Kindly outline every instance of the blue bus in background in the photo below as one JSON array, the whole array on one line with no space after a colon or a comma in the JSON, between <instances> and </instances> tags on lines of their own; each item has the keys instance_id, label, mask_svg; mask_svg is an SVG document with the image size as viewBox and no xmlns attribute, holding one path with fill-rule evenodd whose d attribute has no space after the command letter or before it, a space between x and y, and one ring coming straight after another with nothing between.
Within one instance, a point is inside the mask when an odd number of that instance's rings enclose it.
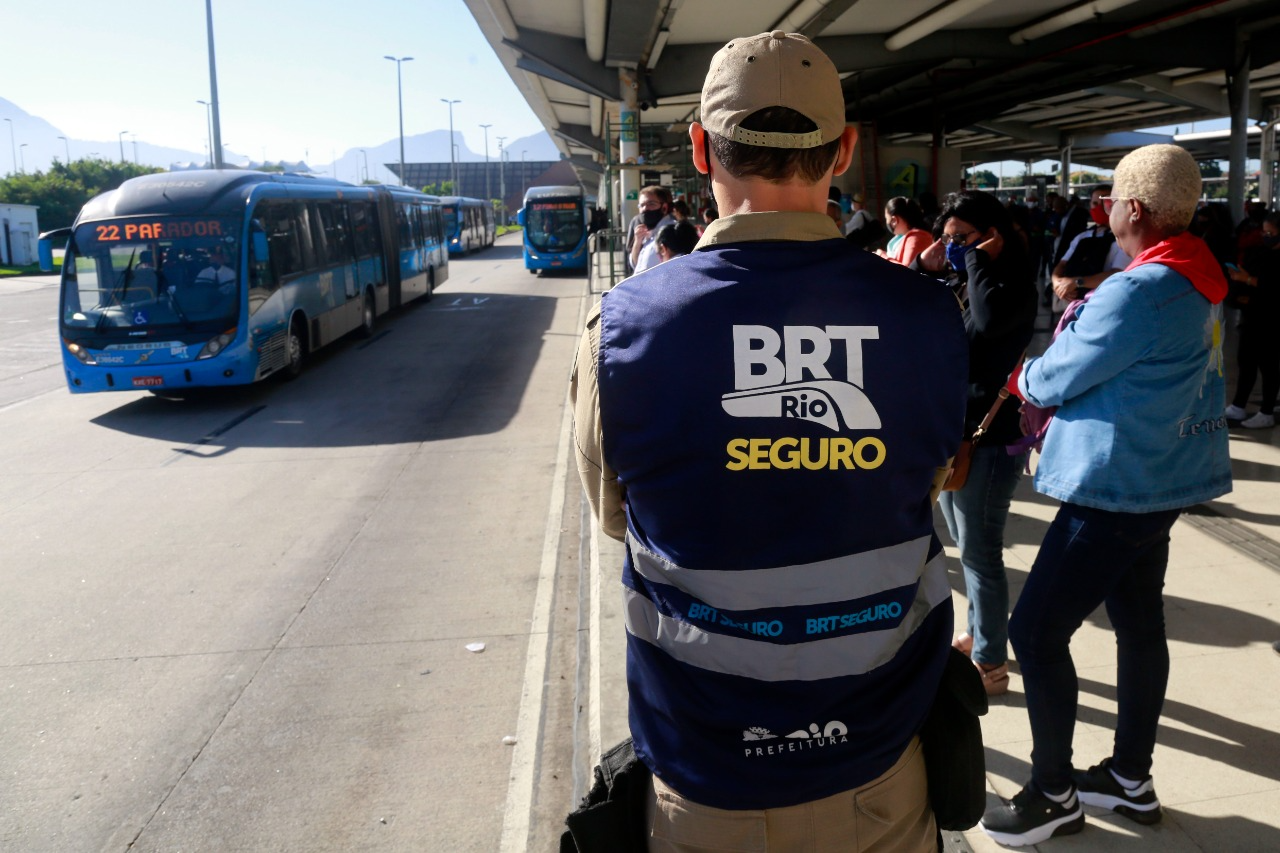
<instances>
[{"instance_id":1,"label":"blue bus in background","mask_svg":"<svg viewBox=\"0 0 1280 853\"><path fill-rule=\"evenodd\" d=\"M147 390L163 394L199 387L246 384L274 375L297 376L308 354L355 330L370 336L377 317L394 307L430 295L449 276L440 199L399 187L358 187L328 179L225 170L154 174L135 178L87 202L71 228L42 235L42 241L68 237L61 284L59 330L66 379L71 392Z\"/></svg>"},{"instance_id":2,"label":"blue bus in background","mask_svg":"<svg viewBox=\"0 0 1280 853\"><path fill-rule=\"evenodd\" d=\"M533 273L543 270L562 269L570 270L585 269L588 261L587 239L594 198L585 195L580 186L544 186L529 188L517 219L523 228L523 252L526 269Z\"/></svg>"},{"instance_id":3,"label":"blue bus in background","mask_svg":"<svg viewBox=\"0 0 1280 853\"><path fill-rule=\"evenodd\" d=\"M497 238L493 204L480 199L452 196L445 196L440 199L448 250L451 255L465 255L472 251L492 246Z\"/></svg>"}]
</instances>

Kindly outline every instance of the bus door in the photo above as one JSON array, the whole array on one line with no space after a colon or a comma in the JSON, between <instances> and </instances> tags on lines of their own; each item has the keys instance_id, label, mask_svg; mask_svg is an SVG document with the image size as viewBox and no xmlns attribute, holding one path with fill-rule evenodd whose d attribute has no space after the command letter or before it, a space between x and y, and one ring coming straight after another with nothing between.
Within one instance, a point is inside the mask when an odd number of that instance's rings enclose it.
<instances>
[{"instance_id":1,"label":"bus door","mask_svg":"<svg viewBox=\"0 0 1280 853\"><path fill-rule=\"evenodd\" d=\"M357 282L361 292L372 286L377 292L387 284L381 248L381 237L379 233L373 204L369 202L356 201L350 203L348 207L350 227L356 261Z\"/></svg>"}]
</instances>

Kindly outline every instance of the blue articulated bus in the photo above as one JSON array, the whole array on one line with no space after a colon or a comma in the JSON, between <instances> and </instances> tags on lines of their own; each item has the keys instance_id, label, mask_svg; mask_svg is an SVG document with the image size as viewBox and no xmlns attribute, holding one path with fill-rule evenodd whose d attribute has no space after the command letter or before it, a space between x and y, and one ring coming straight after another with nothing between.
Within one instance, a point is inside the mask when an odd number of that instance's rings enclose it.
<instances>
[{"instance_id":1,"label":"blue articulated bus","mask_svg":"<svg viewBox=\"0 0 1280 853\"><path fill-rule=\"evenodd\" d=\"M440 198L449 253L453 255L465 255L472 251L492 246L497 238L493 204L480 199L452 196Z\"/></svg>"},{"instance_id":2,"label":"blue articulated bus","mask_svg":"<svg viewBox=\"0 0 1280 853\"><path fill-rule=\"evenodd\" d=\"M66 379L72 393L145 389L162 394L190 388L253 383L272 375L297 376L308 354L351 332L371 334L377 317L400 305L430 295L449 275L440 200L408 189L382 186L358 187L327 179L226 170L159 174L137 177L87 202L71 228L41 236L45 255L51 238L68 237L62 277L59 328Z\"/></svg>"},{"instance_id":3,"label":"blue articulated bus","mask_svg":"<svg viewBox=\"0 0 1280 853\"><path fill-rule=\"evenodd\" d=\"M517 219L523 227L523 252L526 269L533 273L543 270L562 269L570 270L585 269L588 261L587 237L593 199L585 195L580 186L544 186L530 188L526 193L523 206Z\"/></svg>"}]
</instances>

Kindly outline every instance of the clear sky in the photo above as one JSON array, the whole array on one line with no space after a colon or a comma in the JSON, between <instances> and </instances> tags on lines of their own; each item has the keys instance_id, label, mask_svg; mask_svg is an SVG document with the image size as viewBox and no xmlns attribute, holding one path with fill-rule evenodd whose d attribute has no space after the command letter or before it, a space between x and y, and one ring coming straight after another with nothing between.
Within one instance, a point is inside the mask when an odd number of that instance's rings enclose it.
<instances>
[{"instance_id":1,"label":"clear sky","mask_svg":"<svg viewBox=\"0 0 1280 853\"><path fill-rule=\"evenodd\" d=\"M449 128L448 108L440 98L461 100L453 106L454 127L472 151L484 150L482 124L490 124L490 147L496 151L496 136L519 138L543 129L491 49L462 0L212 0L222 142L254 159L328 161L348 149L383 143L398 136L396 66L383 55L415 57L402 65L405 135ZM207 147L205 108L195 101L210 99L205 0L0 0L0 18L5 36L0 53L0 96L78 139L115 141L123 129L144 142L202 152Z\"/></svg>"}]
</instances>

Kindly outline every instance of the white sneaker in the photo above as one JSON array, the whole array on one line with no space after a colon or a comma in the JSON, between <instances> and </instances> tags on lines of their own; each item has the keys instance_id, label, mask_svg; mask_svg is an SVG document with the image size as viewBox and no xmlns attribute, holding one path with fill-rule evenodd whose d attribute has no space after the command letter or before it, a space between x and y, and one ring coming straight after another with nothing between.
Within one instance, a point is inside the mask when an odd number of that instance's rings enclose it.
<instances>
[{"instance_id":1,"label":"white sneaker","mask_svg":"<svg viewBox=\"0 0 1280 853\"><path fill-rule=\"evenodd\" d=\"M1266 414L1261 412L1257 412L1252 416L1241 422L1240 426L1249 429L1261 429L1274 427L1276 422L1274 414Z\"/></svg>"},{"instance_id":2,"label":"white sneaker","mask_svg":"<svg viewBox=\"0 0 1280 853\"><path fill-rule=\"evenodd\" d=\"M1225 417L1229 420L1242 421L1248 417L1246 410L1244 408L1234 405L1228 405L1225 410Z\"/></svg>"}]
</instances>

